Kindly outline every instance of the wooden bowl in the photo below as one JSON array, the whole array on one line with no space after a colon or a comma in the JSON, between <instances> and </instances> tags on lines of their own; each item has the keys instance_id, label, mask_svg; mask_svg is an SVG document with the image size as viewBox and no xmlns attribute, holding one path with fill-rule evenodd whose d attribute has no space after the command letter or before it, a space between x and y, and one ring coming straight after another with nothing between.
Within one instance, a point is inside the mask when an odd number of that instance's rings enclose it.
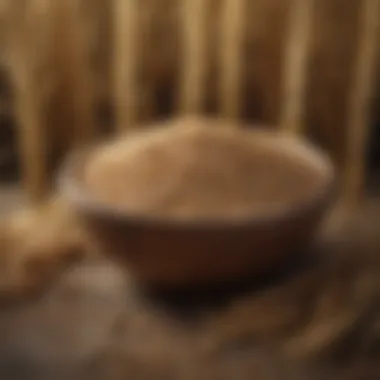
<instances>
[{"instance_id":1,"label":"wooden bowl","mask_svg":"<svg viewBox=\"0 0 380 380\"><path fill-rule=\"evenodd\" d=\"M176 220L131 214L108 204L93 199L81 180L86 161L89 156L88 151L73 155L64 165L59 177L60 190L83 220L88 230L104 254L116 260L130 270L137 278L150 285L168 287L176 287L200 285L204 283L228 281L254 275L264 275L299 252L309 244L332 198L335 175L332 163L322 152L299 138L286 136L282 134L270 131L257 133L258 144L274 144L273 155L287 155L295 165L301 161L314 178L318 178L318 184L312 192L295 204L263 213L239 220L221 221Z\"/></svg>"}]
</instances>

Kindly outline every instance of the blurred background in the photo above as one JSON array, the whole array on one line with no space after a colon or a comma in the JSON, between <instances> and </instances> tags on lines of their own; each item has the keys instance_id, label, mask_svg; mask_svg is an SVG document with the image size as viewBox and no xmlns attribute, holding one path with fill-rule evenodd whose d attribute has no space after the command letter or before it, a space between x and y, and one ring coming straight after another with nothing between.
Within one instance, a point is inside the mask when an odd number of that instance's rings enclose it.
<instances>
[{"instance_id":1,"label":"blurred background","mask_svg":"<svg viewBox=\"0 0 380 380\"><path fill-rule=\"evenodd\" d=\"M130 44L129 53L135 61L133 76L133 103L125 106L133 110L133 123L140 125L170 116L177 111L182 69L190 63L184 59L181 12L182 2L178 0L145 0L133 1L85 0L0 0L0 209L4 211L21 202L25 190L38 193L36 182L51 183L54 172L67 152L80 141L100 137L116 131L120 89L116 84L124 76L119 60L129 51L121 45ZM348 120L353 77L358 49L364 0L317 0L313 11L310 44L308 54L305 99L305 132L309 138L327 150L340 169L344 170L347 160ZM238 91L240 103L239 118L252 124L264 124L276 128L283 98L283 71L288 31L293 0L248 0L245 5L240 67L242 79ZM220 80L220 51L223 47L223 36L219 31L223 0L205 0L203 6L203 50L205 58L203 101L199 111L209 114L218 114L218 91ZM366 176L367 183L372 190L377 188L380 168L380 87L378 81L380 65L376 64L375 78L369 102L370 132L365 154ZM128 14L128 3L134 3L134 14Z\"/></svg>"}]
</instances>

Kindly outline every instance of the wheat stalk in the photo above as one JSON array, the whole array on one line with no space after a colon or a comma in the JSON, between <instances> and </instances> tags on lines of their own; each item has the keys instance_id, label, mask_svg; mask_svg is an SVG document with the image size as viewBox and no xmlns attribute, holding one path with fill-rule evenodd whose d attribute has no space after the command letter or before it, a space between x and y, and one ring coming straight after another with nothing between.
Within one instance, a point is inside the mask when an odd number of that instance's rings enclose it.
<instances>
[{"instance_id":1,"label":"wheat stalk","mask_svg":"<svg viewBox=\"0 0 380 380\"><path fill-rule=\"evenodd\" d=\"M115 84L115 102L117 125L119 132L136 124L138 114L137 105L138 103L136 97L137 91L136 74L138 50L137 51L138 41L138 33L137 14L138 0L114 0L114 9L115 45L114 62Z\"/></svg>"},{"instance_id":2,"label":"wheat stalk","mask_svg":"<svg viewBox=\"0 0 380 380\"><path fill-rule=\"evenodd\" d=\"M380 5L380 0L365 0L362 7L361 24L361 28L358 47L358 51L349 103L347 134L348 138L347 143L347 152L344 194L343 196L345 205L349 208L355 207L361 195L365 179L366 152L370 126L370 116L371 97L373 94L376 75L376 65L378 56Z\"/></svg>"},{"instance_id":3,"label":"wheat stalk","mask_svg":"<svg viewBox=\"0 0 380 380\"><path fill-rule=\"evenodd\" d=\"M239 117L240 111L242 69L243 47L245 27L245 6L246 0L225 0L222 15L221 22L220 45L219 45L221 73L220 92L220 104L221 112L227 117L235 119Z\"/></svg>"},{"instance_id":4,"label":"wheat stalk","mask_svg":"<svg viewBox=\"0 0 380 380\"><path fill-rule=\"evenodd\" d=\"M183 27L182 33L183 33L182 71L181 94L181 111L185 114L193 114L201 112L203 104L205 92L204 90L206 70L207 69L206 60L206 6L209 0L181 0L182 10L181 14Z\"/></svg>"},{"instance_id":5,"label":"wheat stalk","mask_svg":"<svg viewBox=\"0 0 380 380\"><path fill-rule=\"evenodd\" d=\"M310 41L312 29L312 20L314 4L314 0L293 0L290 10L290 16L289 25L290 27L288 40L286 44L285 61L283 69L283 105L280 118L280 124L283 130L295 133L300 133L303 129L304 116L305 110L306 88L308 62Z\"/></svg>"}]
</instances>

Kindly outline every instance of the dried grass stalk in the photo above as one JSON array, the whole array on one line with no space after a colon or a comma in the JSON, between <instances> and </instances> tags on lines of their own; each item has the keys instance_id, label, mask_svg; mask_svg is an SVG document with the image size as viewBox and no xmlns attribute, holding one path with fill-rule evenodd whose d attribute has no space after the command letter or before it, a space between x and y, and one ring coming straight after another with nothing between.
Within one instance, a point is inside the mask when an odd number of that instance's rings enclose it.
<instances>
[{"instance_id":1,"label":"dried grass stalk","mask_svg":"<svg viewBox=\"0 0 380 380\"><path fill-rule=\"evenodd\" d=\"M293 0L290 15L289 25L290 29L289 38L286 44L285 62L283 69L283 98L280 124L285 131L300 133L303 129L304 116L305 110L306 88L310 42L310 38L312 31L312 27L314 0Z\"/></svg>"},{"instance_id":2,"label":"dried grass stalk","mask_svg":"<svg viewBox=\"0 0 380 380\"><path fill-rule=\"evenodd\" d=\"M347 162L344 195L345 201L345 205L350 208L355 207L361 196L364 186L367 142L369 137L371 97L374 91L373 87L376 80L376 73L379 41L380 23L380 0L365 0L362 6L361 25L361 31L359 41L356 65L353 80L348 111L348 121Z\"/></svg>"},{"instance_id":3,"label":"dried grass stalk","mask_svg":"<svg viewBox=\"0 0 380 380\"><path fill-rule=\"evenodd\" d=\"M46 53L46 47L50 42L46 36L50 36L51 21L46 16L49 12L50 2L42 0L32 0L22 6L21 12L16 14L22 18L14 19L18 24L17 28L12 35L12 42L11 63L13 70L14 82L16 86L16 108L19 124L18 132L23 180L28 193L33 200L40 200L46 194L48 178L47 160L48 152L48 142L46 126L44 118L44 101L49 90L41 81L43 70L50 58Z\"/></svg>"},{"instance_id":4,"label":"dried grass stalk","mask_svg":"<svg viewBox=\"0 0 380 380\"><path fill-rule=\"evenodd\" d=\"M94 90L92 84L93 80L89 67L89 56L84 31L79 16L78 1L74 0L69 0L63 1L57 0L53 0L54 7L52 16L55 21L56 42L60 44L60 48L55 52L56 64L60 69L60 73L67 89L69 100L71 97L71 103L73 119L73 125L71 128L71 140L70 142L72 146L85 143L92 139L96 133L94 117Z\"/></svg>"},{"instance_id":5,"label":"dried grass stalk","mask_svg":"<svg viewBox=\"0 0 380 380\"><path fill-rule=\"evenodd\" d=\"M138 51L137 52L138 40L138 35L137 12L138 0L115 0L113 4L114 8L115 47L114 60L115 84L115 102L117 126L118 130L122 131L134 125L137 119L137 101L136 97L137 91L136 83L137 81L136 74Z\"/></svg>"},{"instance_id":6,"label":"dried grass stalk","mask_svg":"<svg viewBox=\"0 0 380 380\"><path fill-rule=\"evenodd\" d=\"M207 70L206 53L206 39L207 37L206 26L207 4L210 2L203 0L182 0L182 12L181 14L183 26L183 35L182 66L182 88L181 111L186 114L190 114L199 113L202 109L204 104L205 88L205 78Z\"/></svg>"},{"instance_id":7,"label":"dried grass stalk","mask_svg":"<svg viewBox=\"0 0 380 380\"><path fill-rule=\"evenodd\" d=\"M49 190L51 177L52 163L62 151L66 152L75 144L86 142L93 136L95 123L93 119L94 105L92 79L89 68L85 37L77 16L78 12L76 0L63 1L57 0L32 0L22 3L14 3L10 14L12 18L10 34L11 60L10 64L14 81L16 102L16 115L19 122L19 141L23 178L28 193L33 200L42 199Z\"/></svg>"},{"instance_id":8,"label":"dried grass stalk","mask_svg":"<svg viewBox=\"0 0 380 380\"><path fill-rule=\"evenodd\" d=\"M241 106L241 91L242 70L243 46L245 31L246 14L245 10L246 0L225 0L221 20L221 35L219 49L220 53L219 61L221 68L220 93L220 100L221 112L227 117L235 119L240 116Z\"/></svg>"}]
</instances>

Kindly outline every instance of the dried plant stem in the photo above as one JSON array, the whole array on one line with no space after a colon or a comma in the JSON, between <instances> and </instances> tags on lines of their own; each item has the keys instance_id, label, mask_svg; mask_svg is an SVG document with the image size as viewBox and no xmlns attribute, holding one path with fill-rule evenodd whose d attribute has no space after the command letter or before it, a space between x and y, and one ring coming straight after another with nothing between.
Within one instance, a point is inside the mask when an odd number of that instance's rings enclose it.
<instances>
[{"instance_id":1,"label":"dried plant stem","mask_svg":"<svg viewBox=\"0 0 380 380\"><path fill-rule=\"evenodd\" d=\"M61 74L63 79L66 83L69 90L69 96L72 100L72 110L74 118L74 124L71 128L71 143L75 145L88 142L95 135L94 104L94 93L88 57L86 54L87 48L79 15L78 2L71 0L62 1L54 0L54 6L57 43L60 43L60 48L57 52L59 61L57 63L61 70Z\"/></svg>"},{"instance_id":2,"label":"dried plant stem","mask_svg":"<svg viewBox=\"0 0 380 380\"><path fill-rule=\"evenodd\" d=\"M186 114L193 114L201 112L204 95L204 90L206 70L206 10L207 0L182 0L183 44L182 65L183 75L181 83L181 111Z\"/></svg>"},{"instance_id":3,"label":"dried plant stem","mask_svg":"<svg viewBox=\"0 0 380 380\"><path fill-rule=\"evenodd\" d=\"M116 116L118 130L121 132L128 128L135 125L138 115L136 94L137 94L136 88L137 84L136 81L138 34L137 9L139 0L114 0L113 4L114 10L113 14L114 18L115 35L114 71L115 75L114 80Z\"/></svg>"},{"instance_id":4,"label":"dried plant stem","mask_svg":"<svg viewBox=\"0 0 380 380\"><path fill-rule=\"evenodd\" d=\"M289 23L290 29L289 34L289 38L286 45L286 51L283 75L283 107L281 113L280 125L284 131L295 133L300 133L303 129L303 121L305 110L306 88L308 62L311 32L312 34L312 21L313 17L314 0L293 0L290 10L290 18Z\"/></svg>"},{"instance_id":5,"label":"dried plant stem","mask_svg":"<svg viewBox=\"0 0 380 380\"><path fill-rule=\"evenodd\" d=\"M48 160L46 130L44 122L42 120L42 109L38 93L35 89L38 84L33 82L33 80L28 80L18 92L16 104L19 124L18 135L20 158L23 184L31 201L38 202L42 200L47 193L48 183L48 171L47 164ZM31 76L26 73L25 77Z\"/></svg>"},{"instance_id":6,"label":"dried plant stem","mask_svg":"<svg viewBox=\"0 0 380 380\"><path fill-rule=\"evenodd\" d=\"M355 207L360 198L361 192L363 188L365 177L365 158L370 125L370 115L371 97L373 93L376 74L376 66L378 55L378 46L379 42L378 38L380 21L380 0L364 0L363 4L361 20L361 30L359 39L357 59L350 97L348 116L346 173L343 198L346 206L351 209Z\"/></svg>"},{"instance_id":7,"label":"dried plant stem","mask_svg":"<svg viewBox=\"0 0 380 380\"><path fill-rule=\"evenodd\" d=\"M33 15L41 14L41 10L46 10L46 0L30 0L28 8L20 25L19 25L12 41L15 47L12 58L14 78L17 89L15 95L16 100L15 105L18 118L18 140L22 178L27 194L31 201L36 202L42 201L49 190L48 181L48 143L46 125L44 118L44 94L37 74L39 70L40 63L37 48L37 41L40 30L38 25L40 18Z\"/></svg>"},{"instance_id":8,"label":"dried plant stem","mask_svg":"<svg viewBox=\"0 0 380 380\"><path fill-rule=\"evenodd\" d=\"M224 4L221 21L220 46L219 46L221 71L220 94L220 105L222 113L227 117L235 119L239 117L240 111L240 102L241 98L240 94L242 74L242 57L245 27L245 6L246 0L224 0Z\"/></svg>"}]
</instances>

